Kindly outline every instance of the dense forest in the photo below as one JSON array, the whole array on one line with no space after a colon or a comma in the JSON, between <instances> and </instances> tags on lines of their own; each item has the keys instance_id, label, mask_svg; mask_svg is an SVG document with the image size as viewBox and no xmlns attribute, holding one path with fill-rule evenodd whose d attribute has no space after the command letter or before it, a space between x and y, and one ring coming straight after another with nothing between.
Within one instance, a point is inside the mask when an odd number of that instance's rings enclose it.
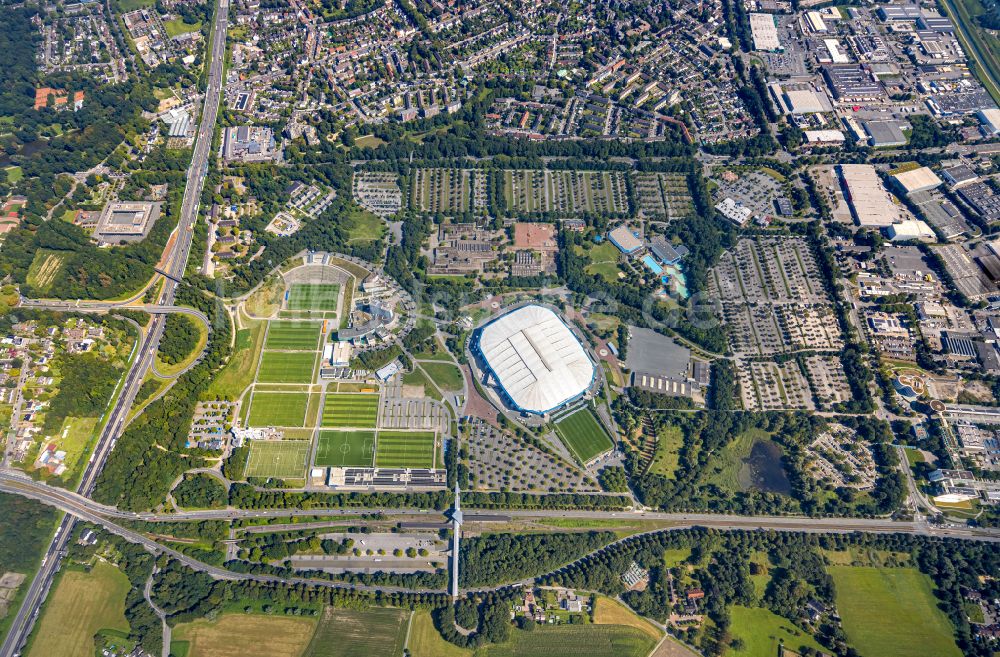
<instances>
[{"instance_id":1,"label":"dense forest","mask_svg":"<svg viewBox=\"0 0 1000 657\"><path fill-rule=\"evenodd\" d=\"M489 534L461 541L459 568L461 575L461 586L466 588L504 584L551 571L615 540L613 532L585 532L581 533L529 534Z\"/></svg>"},{"instance_id":2,"label":"dense forest","mask_svg":"<svg viewBox=\"0 0 1000 657\"><path fill-rule=\"evenodd\" d=\"M200 332L196 320L184 314L174 313L166 316L164 332L160 342L158 355L165 363L173 365L182 362L191 355L199 342Z\"/></svg>"}]
</instances>

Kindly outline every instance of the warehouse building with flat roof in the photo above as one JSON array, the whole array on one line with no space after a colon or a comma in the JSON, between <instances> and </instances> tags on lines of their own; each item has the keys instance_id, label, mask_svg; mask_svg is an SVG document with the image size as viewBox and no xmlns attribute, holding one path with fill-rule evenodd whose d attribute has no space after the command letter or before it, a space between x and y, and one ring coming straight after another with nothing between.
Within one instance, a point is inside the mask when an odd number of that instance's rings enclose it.
<instances>
[{"instance_id":1,"label":"warehouse building with flat roof","mask_svg":"<svg viewBox=\"0 0 1000 657\"><path fill-rule=\"evenodd\" d=\"M749 13L749 19L755 51L761 51L774 52L781 51L782 47L780 41L774 16L766 13Z\"/></svg>"},{"instance_id":2,"label":"warehouse building with flat roof","mask_svg":"<svg viewBox=\"0 0 1000 657\"><path fill-rule=\"evenodd\" d=\"M871 227L886 227L901 220L901 212L884 186L873 165L861 164L842 164L837 166L846 198L859 225Z\"/></svg>"},{"instance_id":3,"label":"warehouse building with flat roof","mask_svg":"<svg viewBox=\"0 0 1000 657\"><path fill-rule=\"evenodd\" d=\"M532 304L517 308L491 321L476 331L470 344L471 352L482 364L506 404L523 413L545 415L582 397L593 383L596 373L596 367L580 342L567 325L554 311L542 306Z\"/></svg>"}]
</instances>

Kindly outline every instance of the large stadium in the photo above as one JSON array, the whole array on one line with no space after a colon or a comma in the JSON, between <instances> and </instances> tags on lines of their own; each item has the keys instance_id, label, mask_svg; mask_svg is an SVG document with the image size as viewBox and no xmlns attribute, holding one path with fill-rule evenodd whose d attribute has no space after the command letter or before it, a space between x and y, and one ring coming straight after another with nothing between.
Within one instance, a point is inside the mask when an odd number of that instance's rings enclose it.
<instances>
[{"instance_id":1,"label":"large stadium","mask_svg":"<svg viewBox=\"0 0 1000 657\"><path fill-rule=\"evenodd\" d=\"M568 327L552 310L538 305L528 305L516 309L491 321L477 331L471 343L472 350L495 380L500 394L511 407L526 413L544 415L582 396L594 380L595 366L580 343Z\"/></svg>"}]
</instances>

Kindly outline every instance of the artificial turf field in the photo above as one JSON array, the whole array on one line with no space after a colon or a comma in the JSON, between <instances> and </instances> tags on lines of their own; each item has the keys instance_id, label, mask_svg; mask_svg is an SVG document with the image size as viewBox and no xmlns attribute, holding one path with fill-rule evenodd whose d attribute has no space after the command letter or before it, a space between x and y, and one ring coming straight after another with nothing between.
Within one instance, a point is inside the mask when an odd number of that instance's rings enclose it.
<instances>
[{"instance_id":1,"label":"artificial turf field","mask_svg":"<svg viewBox=\"0 0 1000 657\"><path fill-rule=\"evenodd\" d=\"M277 440L273 441L252 441L245 476L248 477L292 479L299 479L304 477L307 458L310 450L311 442L303 440Z\"/></svg>"},{"instance_id":2,"label":"artificial turf field","mask_svg":"<svg viewBox=\"0 0 1000 657\"><path fill-rule=\"evenodd\" d=\"M266 426L303 427L310 394L302 392L254 392L251 402L248 422L249 426L258 427Z\"/></svg>"},{"instance_id":3,"label":"artificial turf field","mask_svg":"<svg viewBox=\"0 0 1000 657\"><path fill-rule=\"evenodd\" d=\"M433 468L435 460L435 433L430 431L379 431L376 444L375 465L380 467L397 468Z\"/></svg>"},{"instance_id":4,"label":"artificial turf field","mask_svg":"<svg viewBox=\"0 0 1000 657\"><path fill-rule=\"evenodd\" d=\"M379 401L379 394L328 393L325 398L321 424L322 427L347 428L374 428L376 424Z\"/></svg>"},{"instance_id":5,"label":"artificial turf field","mask_svg":"<svg viewBox=\"0 0 1000 657\"><path fill-rule=\"evenodd\" d=\"M339 293L339 285L326 283L295 283L290 286L287 301L287 309L295 311L336 311Z\"/></svg>"},{"instance_id":6,"label":"artificial turf field","mask_svg":"<svg viewBox=\"0 0 1000 657\"><path fill-rule=\"evenodd\" d=\"M269 322L267 337L265 345L265 349L296 350L304 350L315 351L318 347L320 324L316 322L284 321L276 320Z\"/></svg>"},{"instance_id":7,"label":"artificial turf field","mask_svg":"<svg viewBox=\"0 0 1000 657\"><path fill-rule=\"evenodd\" d=\"M557 422L555 428L557 433L567 447L581 462L585 463L614 446L611 439L590 410L583 408L565 417Z\"/></svg>"},{"instance_id":8,"label":"artificial turf field","mask_svg":"<svg viewBox=\"0 0 1000 657\"><path fill-rule=\"evenodd\" d=\"M318 444L315 465L321 467L371 467L373 458L375 439L375 431L331 431L327 430L319 432Z\"/></svg>"},{"instance_id":9,"label":"artificial turf field","mask_svg":"<svg viewBox=\"0 0 1000 657\"><path fill-rule=\"evenodd\" d=\"M267 383L312 383L313 373L317 352L284 352L264 351L257 376L257 381Z\"/></svg>"}]
</instances>

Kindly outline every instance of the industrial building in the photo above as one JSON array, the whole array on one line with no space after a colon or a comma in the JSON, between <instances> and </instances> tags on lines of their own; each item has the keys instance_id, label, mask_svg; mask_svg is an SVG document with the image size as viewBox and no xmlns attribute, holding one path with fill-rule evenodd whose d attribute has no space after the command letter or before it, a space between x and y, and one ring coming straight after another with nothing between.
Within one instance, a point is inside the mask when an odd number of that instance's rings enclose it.
<instances>
[{"instance_id":1,"label":"industrial building","mask_svg":"<svg viewBox=\"0 0 1000 657\"><path fill-rule=\"evenodd\" d=\"M472 352L482 363L506 403L520 412L543 415L583 396L593 381L596 371L595 366L580 342L565 323L550 309L534 304L520 307L489 322L474 334L471 344Z\"/></svg>"},{"instance_id":2,"label":"industrial building","mask_svg":"<svg viewBox=\"0 0 1000 657\"><path fill-rule=\"evenodd\" d=\"M890 240L894 241L917 240L933 241L935 238L935 234L928 224L919 220L906 220L891 225L886 228L886 233Z\"/></svg>"},{"instance_id":3,"label":"industrial building","mask_svg":"<svg viewBox=\"0 0 1000 657\"><path fill-rule=\"evenodd\" d=\"M854 64L832 64L823 67L823 74L835 99L841 102L881 101L887 98L885 88L871 73L868 69Z\"/></svg>"},{"instance_id":4,"label":"industrial building","mask_svg":"<svg viewBox=\"0 0 1000 657\"><path fill-rule=\"evenodd\" d=\"M863 124L865 131L869 137L870 144L874 147L890 147L903 146L908 142L899 122L895 121L868 121Z\"/></svg>"},{"instance_id":5,"label":"industrial building","mask_svg":"<svg viewBox=\"0 0 1000 657\"><path fill-rule=\"evenodd\" d=\"M934 189L941 185L943 181L928 167L926 166L898 173L892 175L893 181L903 194L910 194L915 192L928 191Z\"/></svg>"},{"instance_id":6,"label":"industrial building","mask_svg":"<svg viewBox=\"0 0 1000 657\"><path fill-rule=\"evenodd\" d=\"M842 164L837 166L847 199L857 222L862 226L871 226L886 227L901 220L901 212L883 186L874 166L862 164Z\"/></svg>"},{"instance_id":7,"label":"industrial building","mask_svg":"<svg viewBox=\"0 0 1000 657\"><path fill-rule=\"evenodd\" d=\"M782 50L774 17L770 14L762 13L749 13L749 19L755 51L756 50L774 52Z\"/></svg>"},{"instance_id":8,"label":"industrial building","mask_svg":"<svg viewBox=\"0 0 1000 657\"><path fill-rule=\"evenodd\" d=\"M266 161L274 159L276 144L271 128L256 126L227 127L224 132L223 143L223 158L228 161L238 160L243 161Z\"/></svg>"},{"instance_id":9,"label":"industrial building","mask_svg":"<svg viewBox=\"0 0 1000 657\"><path fill-rule=\"evenodd\" d=\"M983 109L976 112L977 118L981 121L983 130L990 136L1000 134L1000 109L993 108L991 109Z\"/></svg>"},{"instance_id":10,"label":"industrial building","mask_svg":"<svg viewBox=\"0 0 1000 657\"><path fill-rule=\"evenodd\" d=\"M623 224L608 233L608 239L623 253L631 255L636 253L643 248L643 242L632 230L628 225Z\"/></svg>"}]
</instances>

